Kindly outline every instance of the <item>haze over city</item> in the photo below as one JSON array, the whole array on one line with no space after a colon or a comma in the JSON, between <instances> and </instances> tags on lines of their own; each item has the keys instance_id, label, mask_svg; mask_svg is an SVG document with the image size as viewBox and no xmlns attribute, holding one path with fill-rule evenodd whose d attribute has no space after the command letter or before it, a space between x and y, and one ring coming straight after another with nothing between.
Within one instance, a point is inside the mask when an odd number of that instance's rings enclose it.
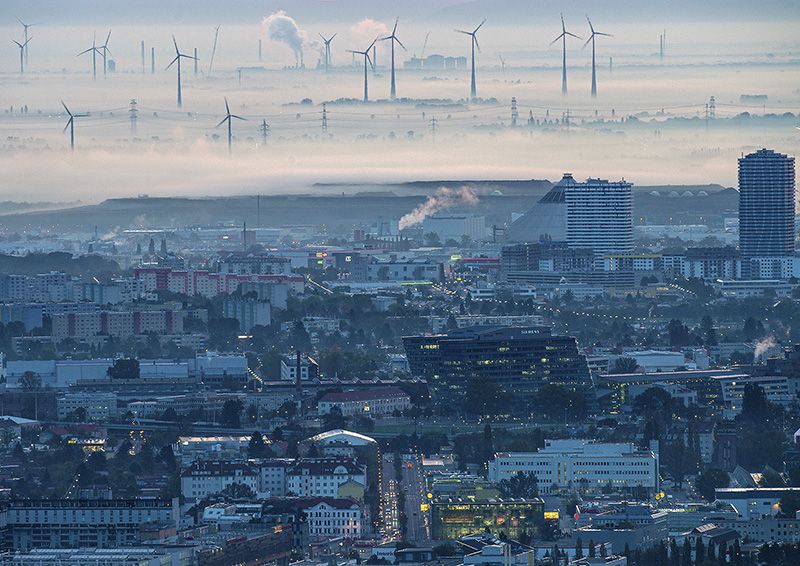
<instances>
[{"instance_id":1,"label":"haze over city","mask_svg":"<svg viewBox=\"0 0 800 566\"><path fill-rule=\"evenodd\" d=\"M100 1L4 0L0 7L0 562L12 566L791 566L800 565L800 267L796 156L800 150L800 2L785 0L688 2L486 0Z\"/></svg>"}]
</instances>

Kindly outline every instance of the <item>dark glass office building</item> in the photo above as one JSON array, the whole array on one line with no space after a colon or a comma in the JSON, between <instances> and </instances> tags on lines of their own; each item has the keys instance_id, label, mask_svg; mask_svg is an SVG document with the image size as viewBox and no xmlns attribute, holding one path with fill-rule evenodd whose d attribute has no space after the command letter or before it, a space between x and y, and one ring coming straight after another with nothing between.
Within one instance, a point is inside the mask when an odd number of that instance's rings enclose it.
<instances>
[{"instance_id":1,"label":"dark glass office building","mask_svg":"<svg viewBox=\"0 0 800 566\"><path fill-rule=\"evenodd\" d=\"M463 400L467 384L473 379L486 379L497 383L514 396L518 411L523 410L541 386L549 383L561 385L573 390L588 391L591 381L586 359L579 351L575 337L552 335L548 327L515 327L477 326L452 331L445 335L403 337L404 345L412 373L427 380L436 402Z\"/></svg>"},{"instance_id":2,"label":"dark glass office building","mask_svg":"<svg viewBox=\"0 0 800 566\"><path fill-rule=\"evenodd\" d=\"M740 251L743 258L773 257L794 255L795 227L795 158L766 149L762 149L739 159L739 235Z\"/></svg>"}]
</instances>

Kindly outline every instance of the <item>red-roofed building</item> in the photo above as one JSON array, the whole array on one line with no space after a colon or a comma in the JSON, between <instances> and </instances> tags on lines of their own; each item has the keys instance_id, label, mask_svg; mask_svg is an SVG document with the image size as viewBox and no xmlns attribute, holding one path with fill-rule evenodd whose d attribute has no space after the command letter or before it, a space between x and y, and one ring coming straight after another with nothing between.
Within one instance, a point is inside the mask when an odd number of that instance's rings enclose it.
<instances>
[{"instance_id":1,"label":"red-roofed building","mask_svg":"<svg viewBox=\"0 0 800 566\"><path fill-rule=\"evenodd\" d=\"M327 393L318 401L318 413L327 414L335 407L339 409L343 416L370 415L386 415L391 414L395 411L402 411L411 407L411 400L409 395L397 387L388 387L380 389L360 390Z\"/></svg>"}]
</instances>

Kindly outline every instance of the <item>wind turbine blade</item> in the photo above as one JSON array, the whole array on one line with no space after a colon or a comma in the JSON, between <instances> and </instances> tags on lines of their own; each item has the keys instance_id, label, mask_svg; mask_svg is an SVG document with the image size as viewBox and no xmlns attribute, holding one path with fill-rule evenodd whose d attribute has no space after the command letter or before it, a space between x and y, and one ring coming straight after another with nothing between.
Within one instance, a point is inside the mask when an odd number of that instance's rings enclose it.
<instances>
[{"instance_id":1,"label":"wind turbine blade","mask_svg":"<svg viewBox=\"0 0 800 566\"><path fill-rule=\"evenodd\" d=\"M173 43L177 54L179 54L179 48L178 48L176 39L174 35L172 35Z\"/></svg>"},{"instance_id":2,"label":"wind turbine blade","mask_svg":"<svg viewBox=\"0 0 800 566\"><path fill-rule=\"evenodd\" d=\"M404 51L407 51L406 47L403 44L399 39L395 37L395 41L402 47Z\"/></svg>"},{"instance_id":3,"label":"wind turbine blade","mask_svg":"<svg viewBox=\"0 0 800 566\"><path fill-rule=\"evenodd\" d=\"M479 52L481 52L481 49L476 35L472 35L473 40L478 51Z\"/></svg>"},{"instance_id":4,"label":"wind turbine blade","mask_svg":"<svg viewBox=\"0 0 800 566\"><path fill-rule=\"evenodd\" d=\"M107 46L108 43L110 39L111 31L110 29L107 36L107 37L104 44L104 47Z\"/></svg>"},{"instance_id":5,"label":"wind turbine blade","mask_svg":"<svg viewBox=\"0 0 800 566\"><path fill-rule=\"evenodd\" d=\"M399 21L399 17L397 17L393 28L392 35L393 36L395 35Z\"/></svg>"},{"instance_id":6,"label":"wind turbine blade","mask_svg":"<svg viewBox=\"0 0 800 566\"><path fill-rule=\"evenodd\" d=\"M103 48L107 55L113 55L110 50L109 48L104 45Z\"/></svg>"},{"instance_id":7,"label":"wind turbine blade","mask_svg":"<svg viewBox=\"0 0 800 566\"><path fill-rule=\"evenodd\" d=\"M21 47L25 47L33 38L31 35L24 43L23 43Z\"/></svg>"},{"instance_id":8,"label":"wind turbine blade","mask_svg":"<svg viewBox=\"0 0 800 566\"><path fill-rule=\"evenodd\" d=\"M605 36L609 37L613 37L613 35L611 34L600 32L594 32L595 35Z\"/></svg>"},{"instance_id":9,"label":"wind turbine blade","mask_svg":"<svg viewBox=\"0 0 800 566\"><path fill-rule=\"evenodd\" d=\"M12 43L16 44L19 48L21 48L24 46L15 40L12 40Z\"/></svg>"},{"instance_id":10,"label":"wind turbine blade","mask_svg":"<svg viewBox=\"0 0 800 566\"><path fill-rule=\"evenodd\" d=\"M167 70L178 60L180 56L179 55L175 55L177 56L165 67L165 70Z\"/></svg>"},{"instance_id":11,"label":"wind turbine blade","mask_svg":"<svg viewBox=\"0 0 800 566\"><path fill-rule=\"evenodd\" d=\"M227 116L228 115L230 115L229 104L226 97L224 99L226 111Z\"/></svg>"},{"instance_id":12,"label":"wind turbine blade","mask_svg":"<svg viewBox=\"0 0 800 566\"><path fill-rule=\"evenodd\" d=\"M374 65L370 57L368 52L367 51L364 55L371 68L374 70Z\"/></svg>"},{"instance_id":13,"label":"wind turbine blade","mask_svg":"<svg viewBox=\"0 0 800 566\"><path fill-rule=\"evenodd\" d=\"M559 41L559 40L566 34L562 32L562 34L561 34L552 41L551 41L549 45L552 45Z\"/></svg>"},{"instance_id":14,"label":"wind turbine blade","mask_svg":"<svg viewBox=\"0 0 800 566\"><path fill-rule=\"evenodd\" d=\"M594 33L594 29L590 19L587 14L586 16L588 24L589 24L590 29L593 35Z\"/></svg>"},{"instance_id":15,"label":"wind turbine blade","mask_svg":"<svg viewBox=\"0 0 800 566\"><path fill-rule=\"evenodd\" d=\"M474 30L472 33L474 34L485 24L487 20L485 18Z\"/></svg>"},{"instance_id":16,"label":"wind turbine blade","mask_svg":"<svg viewBox=\"0 0 800 566\"><path fill-rule=\"evenodd\" d=\"M368 51L372 49L372 48L378 40L377 37L369 46L366 51Z\"/></svg>"},{"instance_id":17,"label":"wind turbine blade","mask_svg":"<svg viewBox=\"0 0 800 566\"><path fill-rule=\"evenodd\" d=\"M237 115L230 115L231 119L232 118L238 119L244 121L249 121L245 118Z\"/></svg>"},{"instance_id":18,"label":"wind turbine blade","mask_svg":"<svg viewBox=\"0 0 800 566\"><path fill-rule=\"evenodd\" d=\"M562 33L566 31L565 28L564 18L563 13L560 14L562 26Z\"/></svg>"},{"instance_id":19,"label":"wind turbine blade","mask_svg":"<svg viewBox=\"0 0 800 566\"><path fill-rule=\"evenodd\" d=\"M329 41L320 33L318 34L323 41L325 43L326 43Z\"/></svg>"},{"instance_id":20,"label":"wind turbine blade","mask_svg":"<svg viewBox=\"0 0 800 566\"><path fill-rule=\"evenodd\" d=\"M573 37L577 39L582 40L582 38L581 37L570 32L565 32L565 34Z\"/></svg>"},{"instance_id":21,"label":"wind turbine blade","mask_svg":"<svg viewBox=\"0 0 800 566\"><path fill-rule=\"evenodd\" d=\"M226 117L221 120L215 127L217 128L219 127L226 122L229 118L227 115Z\"/></svg>"},{"instance_id":22,"label":"wind turbine blade","mask_svg":"<svg viewBox=\"0 0 800 566\"><path fill-rule=\"evenodd\" d=\"M334 33L328 41L329 43L336 37L337 33Z\"/></svg>"},{"instance_id":23,"label":"wind turbine blade","mask_svg":"<svg viewBox=\"0 0 800 566\"><path fill-rule=\"evenodd\" d=\"M586 47L592 40L594 36L595 35L591 35L586 41L583 45L582 48L582 49Z\"/></svg>"},{"instance_id":24,"label":"wind turbine blade","mask_svg":"<svg viewBox=\"0 0 800 566\"><path fill-rule=\"evenodd\" d=\"M73 119L71 116L67 122L67 123L62 131L62 133L66 132L68 128L69 128L73 121Z\"/></svg>"},{"instance_id":25,"label":"wind turbine blade","mask_svg":"<svg viewBox=\"0 0 800 566\"><path fill-rule=\"evenodd\" d=\"M81 56L82 55L90 52L94 50L95 48L93 47L88 49L87 49L77 54L77 56Z\"/></svg>"},{"instance_id":26,"label":"wind turbine blade","mask_svg":"<svg viewBox=\"0 0 800 566\"><path fill-rule=\"evenodd\" d=\"M61 102L61 103L65 110L69 116L72 116L72 114L62 99Z\"/></svg>"},{"instance_id":27,"label":"wind turbine blade","mask_svg":"<svg viewBox=\"0 0 800 566\"><path fill-rule=\"evenodd\" d=\"M20 24L24 26L26 26L26 24L17 16L15 16L15 17Z\"/></svg>"},{"instance_id":28,"label":"wind turbine blade","mask_svg":"<svg viewBox=\"0 0 800 566\"><path fill-rule=\"evenodd\" d=\"M460 33L467 35L472 35L471 32L466 31L457 29L454 29L455 32Z\"/></svg>"}]
</instances>

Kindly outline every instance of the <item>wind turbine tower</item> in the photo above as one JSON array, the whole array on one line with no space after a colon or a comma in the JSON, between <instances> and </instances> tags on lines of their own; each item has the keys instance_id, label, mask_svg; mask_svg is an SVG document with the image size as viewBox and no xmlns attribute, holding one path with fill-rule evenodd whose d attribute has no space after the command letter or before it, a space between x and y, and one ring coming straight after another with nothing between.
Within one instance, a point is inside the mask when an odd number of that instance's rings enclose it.
<instances>
[{"instance_id":1,"label":"wind turbine tower","mask_svg":"<svg viewBox=\"0 0 800 566\"><path fill-rule=\"evenodd\" d=\"M319 34L324 44L325 67L325 71L328 72L331 61L331 44L332 40L337 36L335 32L331 37L326 39L322 34Z\"/></svg>"},{"instance_id":2,"label":"wind turbine tower","mask_svg":"<svg viewBox=\"0 0 800 566\"><path fill-rule=\"evenodd\" d=\"M606 33L596 31L593 26L587 14L587 21L589 25L591 34L584 45L585 48L591 41L592 53L592 72L591 95L594 99L597 95L596 68L596 49L595 40L596 36L602 36L611 37L611 35Z\"/></svg>"},{"instance_id":3,"label":"wind turbine tower","mask_svg":"<svg viewBox=\"0 0 800 566\"><path fill-rule=\"evenodd\" d=\"M27 46L24 49L24 63L26 68L28 68L28 49L27 44L29 40L28 28L33 26L37 24L27 24L22 21L18 16L17 21L23 26L24 36L24 40L23 44Z\"/></svg>"},{"instance_id":4,"label":"wind turbine tower","mask_svg":"<svg viewBox=\"0 0 800 566\"><path fill-rule=\"evenodd\" d=\"M566 39L568 35L577 39L581 39L580 37L566 30L563 16L563 12L561 15L562 33L552 41L550 45L552 45L562 39L562 95L567 95L567 74L566 51Z\"/></svg>"},{"instance_id":5,"label":"wind turbine tower","mask_svg":"<svg viewBox=\"0 0 800 566\"><path fill-rule=\"evenodd\" d=\"M63 131L69 129L70 133L70 146L72 152L75 148L74 139L74 122L75 118L83 117L87 117L89 114L73 114L65 104L62 99L61 103L68 115L68 120L66 125Z\"/></svg>"},{"instance_id":6,"label":"wind turbine tower","mask_svg":"<svg viewBox=\"0 0 800 566\"><path fill-rule=\"evenodd\" d=\"M182 108L182 97L181 74L181 58L192 59L196 59L195 57L183 54L179 50L175 37L173 36L173 43L175 48L176 56L164 70L168 69L177 62L177 104L178 108Z\"/></svg>"},{"instance_id":7,"label":"wind turbine tower","mask_svg":"<svg viewBox=\"0 0 800 566\"><path fill-rule=\"evenodd\" d=\"M226 116L218 123L216 127L218 127L227 122L227 129L228 151L230 155L232 151L232 119L236 119L246 121L246 119L237 115L234 115L230 113L229 105L226 97L225 100Z\"/></svg>"},{"instance_id":8,"label":"wind turbine tower","mask_svg":"<svg viewBox=\"0 0 800 566\"><path fill-rule=\"evenodd\" d=\"M373 63L370 57L370 52L377 40L377 39L370 44L368 48L363 51L348 50L354 55L362 55L364 58L364 89L363 100L365 103L369 101L368 94L368 65L374 67Z\"/></svg>"},{"instance_id":9,"label":"wind turbine tower","mask_svg":"<svg viewBox=\"0 0 800 566\"><path fill-rule=\"evenodd\" d=\"M79 53L78 56L80 56L88 53L92 53L92 65L93 79L96 79L96 56L101 53L96 44L96 37L93 37L93 43L91 47Z\"/></svg>"},{"instance_id":10,"label":"wind turbine tower","mask_svg":"<svg viewBox=\"0 0 800 566\"><path fill-rule=\"evenodd\" d=\"M109 30L107 37L103 45L98 48L102 50L103 66L103 72L104 78L107 74L107 55L110 54L110 50L108 49L108 45L110 38L111 30Z\"/></svg>"},{"instance_id":11,"label":"wind turbine tower","mask_svg":"<svg viewBox=\"0 0 800 566\"><path fill-rule=\"evenodd\" d=\"M20 43L15 40L12 40L13 43L19 47L20 53L20 76L24 75L25 68L24 63L24 53L27 46L31 38L27 38L29 39L25 39L24 43Z\"/></svg>"},{"instance_id":12,"label":"wind turbine tower","mask_svg":"<svg viewBox=\"0 0 800 566\"><path fill-rule=\"evenodd\" d=\"M475 56L476 47L480 53L480 49L477 36L478 30L485 24L486 20L485 18L472 32L461 30L455 30L456 32L471 36L471 81L470 98L474 100L476 97L476 79Z\"/></svg>"},{"instance_id":13,"label":"wind turbine tower","mask_svg":"<svg viewBox=\"0 0 800 566\"><path fill-rule=\"evenodd\" d=\"M387 40L391 42L391 72L390 93L390 97L392 100L396 99L396 86L395 63L395 42L400 45L405 52L405 47L396 35L397 26L399 22L399 18L397 18L391 34L392 35L382 38L382 41Z\"/></svg>"}]
</instances>

